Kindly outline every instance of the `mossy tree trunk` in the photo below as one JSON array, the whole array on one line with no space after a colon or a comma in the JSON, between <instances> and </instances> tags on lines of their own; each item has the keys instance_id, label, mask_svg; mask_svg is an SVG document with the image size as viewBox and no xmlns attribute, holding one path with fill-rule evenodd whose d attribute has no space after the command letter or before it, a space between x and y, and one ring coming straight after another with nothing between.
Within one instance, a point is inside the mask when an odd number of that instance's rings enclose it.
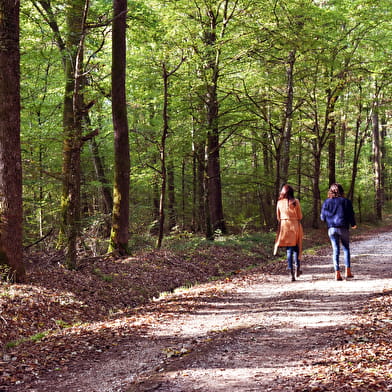
<instances>
[{"instance_id":1,"label":"mossy tree trunk","mask_svg":"<svg viewBox=\"0 0 392 392\"><path fill-rule=\"evenodd\" d=\"M83 119L86 115L86 108L84 104L83 91L84 80L83 71L83 63L84 45L86 30L86 21L90 3L90 0L67 0L65 5L66 17L65 40L63 38L50 1L45 0L33 1L34 6L47 22L53 33L54 40L61 53L65 79L64 101L63 108L63 130L64 134L63 149L62 181L61 216L58 243L58 247L66 249L66 256L65 265L71 269L76 268L77 258L77 241L80 229L80 211L81 151L83 142L89 139L82 136L83 126Z\"/></svg>"},{"instance_id":2,"label":"mossy tree trunk","mask_svg":"<svg viewBox=\"0 0 392 392\"><path fill-rule=\"evenodd\" d=\"M25 277L22 243L23 236L22 179L21 151L20 138L20 70L19 33L19 1L11 0L0 0L0 7L0 268L9 276L13 281L22 282Z\"/></svg>"},{"instance_id":3,"label":"mossy tree trunk","mask_svg":"<svg viewBox=\"0 0 392 392\"><path fill-rule=\"evenodd\" d=\"M130 158L129 135L127 115L125 82L126 80L126 30L127 0L113 0L112 46L112 114L114 130L114 143L115 157L112 226L109 248L108 251L124 255L129 253L128 245L129 237L129 196L130 174Z\"/></svg>"},{"instance_id":4,"label":"mossy tree trunk","mask_svg":"<svg viewBox=\"0 0 392 392\"><path fill-rule=\"evenodd\" d=\"M67 9L67 28L65 66L65 75L66 79L64 96L63 119L64 140L63 144L62 193L62 200L61 204L62 220L61 232L63 236L63 243L66 248L66 266L70 269L76 268L77 258L77 241L80 229L80 198L81 164L82 133L83 103L83 57L85 26L89 3L82 0L70 0Z\"/></svg>"}]
</instances>

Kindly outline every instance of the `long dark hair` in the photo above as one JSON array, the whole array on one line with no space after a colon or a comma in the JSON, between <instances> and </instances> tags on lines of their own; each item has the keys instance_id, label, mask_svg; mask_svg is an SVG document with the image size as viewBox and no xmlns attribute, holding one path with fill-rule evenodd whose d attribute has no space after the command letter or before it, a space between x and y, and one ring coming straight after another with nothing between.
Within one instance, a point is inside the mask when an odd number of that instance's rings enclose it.
<instances>
[{"instance_id":1,"label":"long dark hair","mask_svg":"<svg viewBox=\"0 0 392 392\"><path fill-rule=\"evenodd\" d=\"M286 184L284 184L280 192L278 200L287 199L289 204L296 205L296 200L294 196L294 191L292 187L290 185Z\"/></svg>"},{"instance_id":2,"label":"long dark hair","mask_svg":"<svg viewBox=\"0 0 392 392\"><path fill-rule=\"evenodd\" d=\"M338 183L333 183L330 187L328 193L328 198L332 198L343 197L344 195L344 191L342 185Z\"/></svg>"}]
</instances>

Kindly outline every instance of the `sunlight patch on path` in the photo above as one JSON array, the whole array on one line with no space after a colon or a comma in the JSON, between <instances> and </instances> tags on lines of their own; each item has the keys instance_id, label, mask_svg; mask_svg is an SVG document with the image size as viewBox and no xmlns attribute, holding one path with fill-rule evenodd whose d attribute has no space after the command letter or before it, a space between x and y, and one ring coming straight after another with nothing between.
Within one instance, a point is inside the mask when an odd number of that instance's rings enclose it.
<instances>
[{"instance_id":1,"label":"sunlight patch on path","mask_svg":"<svg viewBox=\"0 0 392 392\"><path fill-rule=\"evenodd\" d=\"M223 336L236 336L233 341L221 347L219 338L207 357L200 359L200 367L197 362L190 367L184 366L181 371L164 373L172 387L171 391L182 390L191 384L196 390L213 392L234 390L243 391L274 391L273 380L297 376L311 367L312 359L317 359L319 351L328 344L334 344L334 338L340 339L341 333L335 336L335 331L349 329L356 318L356 311L373 296L392 288L392 247L390 232L370 240L353 243L351 248L352 264L354 279L335 282L331 256L323 256L307 265L305 257L303 265L304 274L295 282L290 282L288 274L271 278L266 280L260 277L260 283L236 286L219 302L205 300L204 304L193 314L181 319L176 326L176 335L185 338L208 335L212 330ZM254 358L247 366L244 360Z\"/></svg>"}]
</instances>

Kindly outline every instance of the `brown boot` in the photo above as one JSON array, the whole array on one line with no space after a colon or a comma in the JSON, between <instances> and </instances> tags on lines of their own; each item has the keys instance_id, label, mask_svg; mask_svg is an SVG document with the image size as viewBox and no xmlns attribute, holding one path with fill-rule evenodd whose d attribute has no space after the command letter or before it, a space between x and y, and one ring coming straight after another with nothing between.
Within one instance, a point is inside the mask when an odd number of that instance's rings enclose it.
<instances>
[{"instance_id":1,"label":"brown boot","mask_svg":"<svg viewBox=\"0 0 392 392\"><path fill-rule=\"evenodd\" d=\"M291 268L290 271L291 277L291 281L295 281L295 273L293 268Z\"/></svg>"},{"instance_id":2,"label":"brown boot","mask_svg":"<svg viewBox=\"0 0 392 392\"><path fill-rule=\"evenodd\" d=\"M300 260L298 260L295 268L296 276L297 279L301 274L302 276L302 272L300 268L300 264L301 264Z\"/></svg>"},{"instance_id":3,"label":"brown boot","mask_svg":"<svg viewBox=\"0 0 392 392\"><path fill-rule=\"evenodd\" d=\"M341 274L341 272L340 271L336 271L335 274L335 280L337 281L341 281L343 280Z\"/></svg>"},{"instance_id":4,"label":"brown boot","mask_svg":"<svg viewBox=\"0 0 392 392\"><path fill-rule=\"evenodd\" d=\"M355 276L351 273L351 269L350 267L346 267L346 270L345 275L346 279L348 278L352 278Z\"/></svg>"}]
</instances>

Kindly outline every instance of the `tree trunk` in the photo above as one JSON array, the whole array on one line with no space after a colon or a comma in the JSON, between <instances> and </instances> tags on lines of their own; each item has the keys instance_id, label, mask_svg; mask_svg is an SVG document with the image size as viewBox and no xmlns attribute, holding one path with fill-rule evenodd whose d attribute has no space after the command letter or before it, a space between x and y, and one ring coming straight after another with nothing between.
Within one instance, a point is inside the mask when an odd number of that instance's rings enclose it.
<instances>
[{"instance_id":1,"label":"tree trunk","mask_svg":"<svg viewBox=\"0 0 392 392\"><path fill-rule=\"evenodd\" d=\"M298 147L299 151L298 149L297 177L297 196L300 201L302 194L302 172L303 158L302 154L303 154L302 142L302 138L300 135L299 140Z\"/></svg>"},{"instance_id":2,"label":"tree trunk","mask_svg":"<svg viewBox=\"0 0 392 392\"><path fill-rule=\"evenodd\" d=\"M378 220L382 220L383 193L382 184L382 167L381 163L382 159L381 154L381 148L379 120L379 93L377 85L375 87L376 91L373 104L372 120L373 150L373 158L374 176L375 198L375 205L374 205L376 216Z\"/></svg>"},{"instance_id":3,"label":"tree trunk","mask_svg":"<svg viewBox=\"0 0 392 392\"><path fill-rule=\"evenodd\" d=\"M169 180L169 202L170 220L169 224L174 226L173 222L174 212L174 170L172 160L169 165L169 176L168 174L168 170L166 166L166 143L169 131L169 79L180 67L184 59L181 59L180 63L172 71L168 71L167 66L165 62L162 63L163 93L163 110L162 114L163 122L163 127L160 146L161 176L161 190L159 214L159 230L157 246L159 248L161 247L164 231L165 209L165 202L166 186Z\"/></svg>"},{"instance_id":4,"label":"tree trunk","mask_svg":"<svg viewBox=\"0 0 392 392\"><path fill-rule=\"evenodd\" d=\"M175 209L176 198L175 197L175 191L174 170L174 166L173 161L174 160L170 159L167 166L168 186L168 210L169 228L170 230L174 228L177 224L176 214ZM184 190L183 188L183 192L184 194Z\"/></svg>"},{"instance_id":5,"label":"tree trunk","mask_svg":"<svg viewBox=\"0 0 392 392\"><path fill-rule=\"evenodd\" d=\"M97 179L101 185L101 189L103 204L103 210L105 214L110 214L113 208L113 200L110 187L106 176L103 163L99 152L99 148L94 138L90 142L90 149L92 154L94 167Z\"/></svg>"},{"instance_id":6,"label":"tree trunk","mask_svg":"<svg viewBox=\"0 0 392 392\"><path fill-rule=\"evenodd\" d=\"M218 65L212 62L210 65L213 71L213 77L211 82L207 89L206 99L207 121L207 146L206 157L207 161L206 165L207 175L208 200L209 218L212 232L219 231L223 234L227 233L226 223L224 219L222 197L221 177L220 166L220 152L218 118L219 114L219 107L217 93L218 71ZM211 230L207 228L207 231Z\"/></svg>"},{"instance_id":7,"label":"tree trunk","mask_svg":"<svg viewBox=\"0 0 392 392\"><path fill-rule=\"evenodd\" d=\"M316 146L316 142L314 142L314 161L313 165L312 188L313 201L312 216L312 227L316 229L319 227L319 223L320 219L319 217L321 206L320 186L321 164L321 150Z\"/></svg>"},{"instance_id":8,"label":"tree trunk","mask_svg":"<svg viewBox=\"0 0 392 392\"><path fill-rule=\"evenodd\" d=\"M290 149L292 130L293 102L294 95L293 78L294 66L296 58L295 57L296 51L294 50L289 53L287 62L287 66L286 73L287 77L286 88L286 99L285 108L282 127L282 137L281 144L280 159L278 163L280 165L279 172L279 181L278 188L280 189L284 184L288 182L289 174Z\"/></svg>"},{"instance_id":9,"label":"tree trunk","mask_svg":"<svg viewBox=\"0 0 392 392\"><path fill-rule=\"evenodd\" d=\"M23 282L25 278L25 270L23 262L22 242L23 234L22 175L20 132L20 63L19 40L19 1L0 0L0 35L1 39L0 50L0 270L0 275L6 274L8 278L16 282Z\"/></svg>"},{"instance_id":10,"label":"tree trunk","mask_svg":"<svg viewBox=\"0 0 392 392\"><path fill-rule=\"evenodd\" d=\"M203 194L204 207L205 227L205 238L210 241L214 240L214 231L212 227L213 227L211 223L211 215L210 196L209 194L210 188L209 184L208 171L204 170L203 173L204 177L203 178L203 187L204 185ZM206 144L206 146L206 156L208 148Z\"/></svg>"},{"instance_id":11,"label":"tree trunk","mask_svg":"<svg viewBox=\"0 0 392 392\"><path fill-rule=\"evenodd\" d=\"M208 20L208 27L204 32L205 56L205 67L204 72L207 80L206 85L205 97L206 117L207 142L206 159L206 192L205 199L208 210L206 214L206 237L213 239L211 232L219 231L223 234L227 233L226 225L223 212L220 161L219 124L219 111L218 88L220 65L220 50L217 46L217 30L218 26L219 10L214 10L211 8L207 10ZM228 22L229 18L225 18L222 22L222 28L220 38L223 38L225 29ZM220 3L227 12L228 1L227 0Z\"/></svg>"},{"instance_id":12,"label":"tree trunk","mask_svg":"<svg viewBox=\"0 0 392 392\"><path fill-rule=\"evenodd\" d=\"M360 129L361 123L358 118L357 122L355 136L354 148L353 161L352 171L350 185L347 195L347 198L353 201L355 196L355 186L356 178L358 171L358 166L360 154L365 141L365 137L361 137L360 134Z\"/></svg>"},{"instance_id":13,"label":"tree trunk","mask_svg":"<svg viewBox=\"0 0 392 392\"><path fill-rule=\"evenodd\" d=\"M129 196L130 174L130 155L128 125L126 102L126 88L125 84L126 78L126 30L127 0L113 0L112 46L112 114L114 130L114 145L115 157L113 202L112 227L109 249L109 252L116 252L122 255L129 253L128 245L129 235Z\"/></svg>"},{"instance_id":14,"label":"tree trunk","mask_svg":"<svg viewBox=\"0 0 392 392\"><path fill-rule=\"evenodd\" d=\"M166 67L166 63L162 63L162 74L164 90L163 93L163 111L162 115L163 119L163 127L160 146L160 158L161 166L160 170L161 178L160 205L159 203L159 227L157 245L158 250L161 247L164 233L165 209L165 200L167 179L166 158L166 141L168 134L169 125L168 112L168 90L169 74Z\"/></svg>"},{"instance_id":15,"label":"tree trunk","mask_svg":"<svg viewBox=\"0 0 392 392\"><path fill-rule=\"evenodd\" d=\"M342 90L341 88L337 88L333 91L330 89L327 90L327 97L326 110L325 114L324 123L325 135L327 135L328 141L328 163L329 185L330 185L336 182L336 120L334 114L336 102Z\"/></svg>"},{"instance_id":16,"label":"tree trunk","mask_svg":"<svg viewBox=\"0 0 392 392\"><path fill-rule=\"evenodd\" d=\"M253 132L252 147L253 156L254 174L256 181L256 191L257 201L259 205L260 217L260 224L262 229L269 229L275 227L276 217L275 211L273 207L275 202L275 195L272 196L271 186L265 186L265 184L271 184L273 180L272 167L272 163L270 157L271 155L265 142L257 142L257 133L255 129ZM259 149L258 145L261 145L262 165L259 164L259 156L258 158Z\"/></svg>"},{"instance_id":17,"label":"tree trunk","mask_svg":"<svg viewBox=\"0 0 392 392\"><path fill-rule=\"evenodd\" d=\"M328 158L329 180L329 185L336 183L336 124L335 119L331 119L330 122L329 138L328 151L329 153Z\"/></svg>"},{"instance_id":18,"label":"tree trunk","mask_svg":"<svg viewBox=\"0 0 392 392\"><path fill-rule=\"evenodd\" d=\"M83 99L82 93L83 81L83 58L84 36L84 26L88 10L88 2L85 3L81 0L74 0L69 3L66 19L67 23L67 31L66 48L68 56L65 57L65 75L66 79L64 99L63 118L64 139L63 146L63 161L62 174L63 178L61 210L62 214L62 221L59 241L66 244L66 257L65 264L70 269L76 268L77 258L77 241L80 229L80 190L81 172L80 159L82 143L82 131Z\"/></svg>"},{"instance_id":19,"label":"tree trunk","mask_svg":"<svg viewBox=\"0 0 392 392\"><path fill-rule=\"evenodd\" d=\"M205 167L204 163L205 145L203 142L196 142L193 140L193 185L193 197L192 228L195 232L199 232L203 230L206 220L205 215L204 192L205 188L204 184L205 178Z\"/></svg>"},{"instance_id":20,"label":"tree trunk","mask_svg":"<svg viewBox=\"0 0 392 392\"><path fill-rule=\"evenodd\" d=\"M65 79L65 85L63 111L63 130L64 134L63 149L62 180L61 215L58 245L66 248L66 258L65 263L68 268L72 269L76 268L77 256L76 244L80 228L80 188L81 174L80 159L82 144L82 119L84 110L82 90L84 81L83 70L84 29L89 7L89 0L68 0L65 7L66 11L66 39L63 41L50 1L41 0L32 2L39 12L43 14L54 35L55 41L61 53Z\"/></svg>"},{"instance_id":21,"label":"tree trunk","mask_svg":"<svg viewBox=\"0 0 392 392\"><path fill-rule=\"evenodd\" d=\"M381 178L382 200L382 207L384 206L386 194L387 173L388 173L387 167L388 163L387 158L387 148L386 144L388 123L384 112L381 118L380 123L380 137L381 159Z\"/></svg>"},{"instance_id":22,"label":"tree trunk","mask_svg":"<svg viewBox=\"0 0 392 392\"><path fill-rule=\"evenodd\" d=\"M181 171L181 222L181 226L182 230L184 230L186 226L186 208L188 197L186 189L187 180L186 167L187 158L183 156ZM177 216L177 224L179 219Z\"/></svg>"},{"instance_id":23,"label":"tree trunk","mask_svg":"<svg viewBox=\"0 0 392 392\"><path fill-rule=\"evenodd\" d=\"M366 123L365 128L363 132L360 131L363 126L363 119L362 121L363 111L362 96L361 94L358 104L358 114L356 122L355 137L354 145L353 162L352 172L350 186L346 197L353 201L354 201L355 195L355 184L358 171L358 167L360 155L363 147L368 136L369 129L370 123L370 119L368 115L366 117Z\"/></svg>"},{"instance_id":24,"label":"tree trunk","mask_svg":"<svg viewBox=\"0 0 392 392\"><path fill-rule=\"evenodd\" d=\"M227 230L224 218L223 211L221 180L220 168L219 149L219 138L217 129L213 129L208 135L207 150L207 176L208 198L208 205L212 232L219 231L223 234L227 234Z\"/></svg>"}]
</instances>

